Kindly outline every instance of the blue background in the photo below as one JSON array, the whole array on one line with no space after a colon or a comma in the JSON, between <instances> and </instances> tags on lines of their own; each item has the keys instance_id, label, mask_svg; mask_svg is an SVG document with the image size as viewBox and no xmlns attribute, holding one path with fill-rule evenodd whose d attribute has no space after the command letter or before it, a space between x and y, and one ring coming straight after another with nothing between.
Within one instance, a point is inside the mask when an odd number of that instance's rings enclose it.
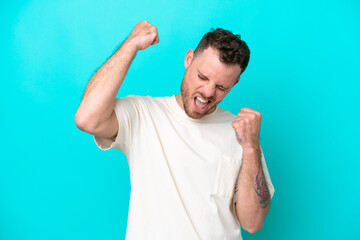
<instances>
[{"instance_id":1,"label":"blue background","mask_svg":"<svg viewBox=\"0 0 360 240\"><path fill-rule=\"evenodd\" d=\"M184 71L183 60L187 49L196 47L203 34L213 27L221 27L240 34L251 49L250 63L238 84L220 105L236 114L241 107L250 107L262 113L261 143L276 192L263 229L253 235L243 232L244 239L360 239L360 208L358 140L359 131L360 31L360 2L355 0L333 1L275 1L223 1L120 1L110 0L96 1L82 0L46 1L42 0L22 1L0 1L1 94L0 211L0 239L8 240L77 239L121 239L125 237L130 188L128 166L124 155L117 150L102 151L96 147L92 136L77 129L74 122L74 117L88 81L97 69L109 58L138 22L146 19L158 28L160 43L138 53L119 92L118 97L131 94L159 96L178 94Z\"/></svg>"}]
</instances>

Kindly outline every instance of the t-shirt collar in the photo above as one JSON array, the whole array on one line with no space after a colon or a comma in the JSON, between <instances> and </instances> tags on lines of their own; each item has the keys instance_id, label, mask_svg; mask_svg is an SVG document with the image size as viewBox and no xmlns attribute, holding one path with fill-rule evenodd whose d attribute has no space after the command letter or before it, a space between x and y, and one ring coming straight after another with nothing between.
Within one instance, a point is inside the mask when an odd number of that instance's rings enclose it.
<instances>
[{"instance_id":1,"label":"t-shirt collar","mask_svg":"<svg viewBox=\"0 0 360 240\"><path fill-rule=\"evenodd\" d=\"M212 113L206 115L199 119L190 118L186 113L179 105L176 99L176 95L174 95L170 97L168 102L170 106L170 108L174 113L180 117L191 121L198 122L206 122L212 119L219 113L220 109L217 105L216 108Z\"/></svg>"}]
</instances>

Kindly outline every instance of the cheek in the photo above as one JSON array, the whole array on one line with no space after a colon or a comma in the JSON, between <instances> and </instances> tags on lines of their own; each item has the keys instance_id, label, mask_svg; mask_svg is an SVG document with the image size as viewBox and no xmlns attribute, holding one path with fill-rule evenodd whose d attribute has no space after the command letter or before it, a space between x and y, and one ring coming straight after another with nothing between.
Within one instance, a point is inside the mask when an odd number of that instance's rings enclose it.
<instances>
[{"instance_id":1,"label":"cheek","mask_svg":"<svg viewBox=\"0 0 360 240\"><path fill-rule=\"evenodd\" d=\"M217 102L219 102L223 100L223 99L227 94L228 93L218 90L216 94L217 98Z\"/></svg>"},{"instance_id":2,"label":"cheek","mask_svg":"<svg viewBox=\"0 0 360 240\"><path fill-rule=\"evenodd\" d=\"M201 90L202 86L196 79L192 79L188 82L188 86L190 90L191 91L193 92Z\"/></svg>"}]
</instances>

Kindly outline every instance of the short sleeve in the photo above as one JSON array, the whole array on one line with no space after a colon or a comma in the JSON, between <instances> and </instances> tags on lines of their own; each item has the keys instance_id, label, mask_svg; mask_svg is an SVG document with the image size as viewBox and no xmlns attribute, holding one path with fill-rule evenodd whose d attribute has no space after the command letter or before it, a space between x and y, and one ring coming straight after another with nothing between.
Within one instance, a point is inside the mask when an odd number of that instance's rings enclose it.
<instances>
[{"instance_id":1,"label":"short sleeve","mask_svg":"<svg viewBox=\"0 0 360 240\"><path fill-rule=\"evenodd\" d=\"M133 140L136 136L138 132L140 122L139 119L140 106L139 101L140 96L130 96L122 98L117 98L115 101L114 109L118 122L119 129L115 140L111 139L103 138L98 136L94 136L94 139L98 147L103 150L108 150L112 148L120 150L126 154L127 154L132 144Z\"/></svg>"},{"instance_id":2,"label":"short sleeve","mask_svg":"<svg viewBox=\"0 0 360 240\"><path fill-rule=\"evenodd\" d=\"M263 169L264 174L267 184L270 194L271 198L273 197L274 193L275 192L274 187L271 181L269 172L267 167L266 164L263 152L261 147L260 145L261 155L261 161ZM236 183L234 196L233 203L234 203L237 201L239 185L240 180L240 176L239 175Z\"/></svg>"}]
</instances>

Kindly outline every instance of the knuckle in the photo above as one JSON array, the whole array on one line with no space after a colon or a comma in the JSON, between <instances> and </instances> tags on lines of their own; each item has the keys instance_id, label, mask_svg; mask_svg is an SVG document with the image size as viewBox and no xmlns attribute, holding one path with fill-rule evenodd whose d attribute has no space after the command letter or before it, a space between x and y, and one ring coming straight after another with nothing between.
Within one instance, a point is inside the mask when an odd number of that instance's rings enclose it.
<instances>
[{"instance_id":1,"label":"knuckle","mask_svg":"<svg viewBox=\"0 0 360 240\"><path fill-rule=\"evenodd\" d=\"M261 116L260 112L254 110L254 112L257 116Z\"/></svg>"},{"instance_id":2,"label":"knuckle","mask_svg":"<svg viewBox=\"0 0 360 240\"><path fill-rule=\"evenodd\" d=\"M234 129L235 130L237 129L242 125L238 122L234 122L232 125L232 126Z\"/></svg>"}]
</instances>

